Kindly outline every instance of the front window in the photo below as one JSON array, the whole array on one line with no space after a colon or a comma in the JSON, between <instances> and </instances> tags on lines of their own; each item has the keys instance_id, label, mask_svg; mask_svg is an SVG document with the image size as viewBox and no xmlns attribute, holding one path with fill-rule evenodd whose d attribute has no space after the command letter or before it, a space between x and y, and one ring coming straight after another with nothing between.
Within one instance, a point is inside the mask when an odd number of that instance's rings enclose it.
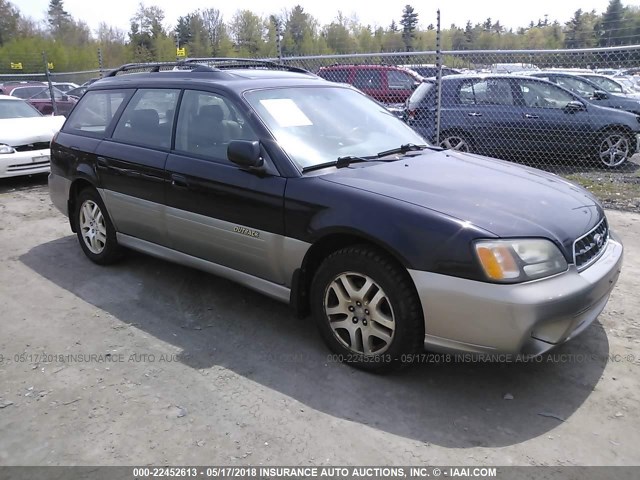
<instances>
[{"instance_id":1,"label":"front window","mask_svg":"<svg viewBox=\"0 0 640 480\"><path fill-rule=\"evenodd\" d=\"M576 100L568 93L550 83L538 82L531 80L518 80L518 85L522 94L524 102L527 107L540 108L549 108L562 109L566 108L569 103Z\"/></svg>"},{"instance_id":2,"label":"front window","mask_svg":"<svg viewBox=\"0 0 640 480\"><path fill-rule=\"evenodd\" d=\"M605 77L588 77L592 82L596 84L605 91L611 93L624 93L622 86L616 82Z\"/></svg>"},{"instance_id":3,"label":"front window","mask_svg":"<svg viewBox=\"0 0 640 480\"><path fill-rule=\"evenodd\" d=\"M291 159L301 168L333 161L340 157L349 156L369 156L385 150L396 148L403 144L426 144L425 140L383 107L360 93L346 88L322 87L296 87L253 91L245 94L247 100Z\"/></svg>"},{"instance_id":4,"label":"front window","mask_svg":"<svg viewBox=\"0 0 640 480\"><path fill-rule=\"evenodd\" d=\"M558 85L559 85L577 94L582 97L593 97L597 89L589 83L581 80L577 78L567 77L558 77L556 81Z\"/></svg>"},{"instance_id":5,"label":"front window","mask_svg":"<svg viewBox=\"0 0 640 480\"><path fill-rule=\"evenodd\" d=\"M37 117L41 116L40 112L26 102L19 100L0 100L0 119L24 118Z\"/></svg>"}]
</instances>

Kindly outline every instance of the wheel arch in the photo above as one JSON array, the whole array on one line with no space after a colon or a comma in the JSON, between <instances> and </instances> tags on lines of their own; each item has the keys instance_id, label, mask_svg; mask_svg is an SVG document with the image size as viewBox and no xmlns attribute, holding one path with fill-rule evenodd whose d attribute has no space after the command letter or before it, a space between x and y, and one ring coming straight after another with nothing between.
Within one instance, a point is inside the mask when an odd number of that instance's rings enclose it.
<instances>
[{"instance_id":1,"label":"wheel arch","mask_svg":"<svg viewBox=\"0 0 640 480\"><path fill-rule=\"evenodd\" d=\"M93 188L97 190L95 185L88 177L83 175L73 180L70 186L69 191L69 197L67 201L67 209L70 226L72 231L76 234L76 228L74 220L75 204L77 198L81 191L87 188Z\"/></svg>"},{"instance_id":2,"label":"wheel arch","mask_svg":"<svg viewBox=\"0 0 640 480\"><path fill-rule=\"evenodd\" d=\"M346 247L356 245L366 245L387 256L402 269L413 285L411 278L407 271L408 261L393 248L361 232L340 230L327 232L316 240L307 251L300 267L294 271L291 283L290 305L299 318L305 318L310 312L309 298L311 283L316 272L325 258L334 252Z\"/></svg>"}]
</instances>

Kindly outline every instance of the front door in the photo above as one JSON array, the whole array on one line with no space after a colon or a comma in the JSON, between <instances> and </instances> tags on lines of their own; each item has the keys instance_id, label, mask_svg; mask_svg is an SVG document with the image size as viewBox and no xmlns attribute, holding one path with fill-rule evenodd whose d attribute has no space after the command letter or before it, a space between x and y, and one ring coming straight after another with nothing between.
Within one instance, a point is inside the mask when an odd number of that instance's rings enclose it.
<instances>
[{"instance_id":1,"label":"front door","mask_svg":"<svg viewBox=\"0 0 640 480\"><path fill-rule=\"evenodd\" d=\"M169 181L166 186L167 208L166 215L168 232L173 249L208 261L278 283L285 283L280 263L284 237L283 201L286 179L276 175L259 176L242 169L227 159L227 146L231 140L259 140L239 110L223 95L205 91L187 90L184 94L179 111L174 150L167 159L166 169Z\"/></svg>"}]
</instances>

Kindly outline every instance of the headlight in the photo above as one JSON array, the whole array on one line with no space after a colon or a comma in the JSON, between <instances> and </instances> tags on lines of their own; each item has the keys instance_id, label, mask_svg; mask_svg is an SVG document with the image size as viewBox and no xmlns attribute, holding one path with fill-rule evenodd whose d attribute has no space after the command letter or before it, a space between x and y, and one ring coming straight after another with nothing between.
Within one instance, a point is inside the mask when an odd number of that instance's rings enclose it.
<instances>
[{"instance_id":1,"label":"headlight","mask_svg":"<svg viewBox=\"0 0 640 480\"><path fill-rule=\"evenodd\" d=\"M0 144L0 154L9 154L14 153L16 152L14 148L8 145L4 144Z\"/></svg>"},{"instance_id":2,"label":"headlight","mask_svg":"<svg viewBox=\"0 0 640 480\"><path fill-rule=\"evenodd\" d=\"M565 271L568 267L566 260L560 251L551 241L543 239L513 239L509 240L484 240L474 243L479 262L488 278L493 281L503 283L515 283L547 277Z\"/></svg>"}]
</instances>

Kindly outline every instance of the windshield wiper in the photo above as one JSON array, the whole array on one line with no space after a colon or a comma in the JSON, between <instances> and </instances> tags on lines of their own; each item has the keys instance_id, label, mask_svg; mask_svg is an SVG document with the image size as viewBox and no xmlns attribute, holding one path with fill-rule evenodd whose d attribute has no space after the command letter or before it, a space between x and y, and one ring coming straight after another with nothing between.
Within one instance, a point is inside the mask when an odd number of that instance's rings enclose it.
<instances>
[{"instance_id":1,"label":"windshield wiper","mask_svg":"<svg viewBox=\"0 0 640 480\"><path fill-rule=\"evenodd\" d=\"M353 163L363 162L367 162L376 159L377 161L377 156L360 157L358 156L344 156L337 159L337 160L309 166L302 169L303 173L324 168L330 167L343 168L348 166Z\"/></svg>"},{"instance_id":2,"label":"windshield wiper","mask_svg":"<svg viewBox=\"0 0 640 480\"><path fill-rule=\"evenodd\" d=\"M392 149L380 152L377 155L378 158L383 157L394 154L405 154L412 151L418 151L428 149L436 151L440 151L445 150L442 148L423 144L421 145L414 144L409 142L408 144L404 144L397 148Z\"/></svg>"}]
</instances>

